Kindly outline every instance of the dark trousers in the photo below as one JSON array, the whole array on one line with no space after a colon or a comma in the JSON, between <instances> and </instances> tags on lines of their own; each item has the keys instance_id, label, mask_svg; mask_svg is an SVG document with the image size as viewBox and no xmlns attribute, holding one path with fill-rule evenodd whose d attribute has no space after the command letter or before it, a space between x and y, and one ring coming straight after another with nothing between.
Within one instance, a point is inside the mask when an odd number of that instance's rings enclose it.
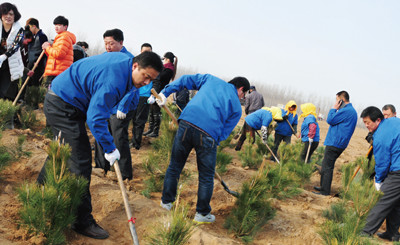
<instances>
[{"instance_id":1,"label":"dark trousers","mask_svg":"<svg viewBox=\"0 0 400 245\"><path fill-rule=\"evenodd\" d=\"M241 136L240 137L235 148L236 151L240 151L242 146L245 141L247 137L246 135L248 131L249 133L250 131L250 137L253 139L252 144L254 144L255 140L255 130L245 122L242 128Z\"/></svg>"},{"instance_id":2,"label":"dark trousers","mask_svg":"<svg viewBox=\"0 0 400 245\"><path fill-rule=\"evenodd\" d=\"M374 234L380 227L386 218L386 231L390 237L397 235L400 225L400 170L395 172L390 172L387 177L384 181L381 187L381 190L384 194L377 203L371 210L368 215L366 224L363 231L369 234Z\"/></svg>"},{"instance_id":3,"label":"dark trousers","mask_svg":"<svg viewBox=\"0 0 400 245\"><path fill-rule=\"evenodd\" d=\"M8 60L5 60L2 65L0 69L0 99L8 99L13 101L15 98L18 92L18 80L15 81L11 81L11 76L8 63Z\"/></svg>"},{"instance_id":4,"label":"dark trousers","mask_svg":"<svg viewBox=\"0 0 400 245\"><path fill-rule=\"evenodd\" d=\"M286 136L276 133L275 132L274 142L274 146L272 150L275 156L278 156L277 153L280 144L283 140L286 144L290 144L291 142L291 134L290 136ZM271 159L273 158L272 156Z\"/></svg>"},{"instance_id":5,"label":"dark trousers","mask_svg":"<svg viewBox=\"0 0 400 245\"><path fill-rule=\"evenodd\" d=\"M80 228L84 228L91 224L94 220L91 211L92 213L91 197L89 188L90 184L92 168L91 162L92 162L91 148L85 125L86 115L77 108L65 102L58 96L47 93L44 102L44 111L47 121L51 128L54 135L58 136L61 130L61 141L71 146L71 155L68 161L68 167L69 171L79 176L82 176L88 180L89 184L87 185L86 192L82 198L82 202L78 208L75 227ZM45 180L45 167L44 165L38 177L38 183L43 184Z\"/></svg>"},{"instance_id":6,"label":"dark trousers","mask_svg":"<svg viewBox=\"0 0 400 245\"><path fill-rule=\"evenodd\" d=\"M156 102L155 104L150 105L149 124L149 130L151 129L154 134L158 135L160 127L161 119L161 109Z\"/></svg>"},{"instance_id":7,"label":"dark trousers","mask_svg":"<svg viewBox=\"0 0 400 245\"><path fill-rule=\"evenodd\" d=\"M175 137L172 150L170 163L165 175L162 199L162 203L170 203L175 201L177 191L177 187L180 176L189 154L194 147L196 153L199 176L198 194L196 210L199 213L206 216L211 210L210 202L213 192L217 144L214 139L203 132L184 121L180 119L178 130Z\"/></svg>"},{"instance_id":8,"label":"dark trousers","mask_svg":"<svg viewBox=\"0 0 400 245\"><path fill-rule=\"evenodd\" d=\"M309 163L312 155L313 153L317 148L319 144L319 142L312 142L311 144L310 151L308 157L307 163ZM309 141L305 141L307 142L302 142L304 143L304 147L302 152L301 154L301 158L304 162L306 158L309 145Z\"/></svg>"},{"instance_id":9,"label":"dark trousers","mask_svg":"<svg viewBox=\"0 0 400 245\"><path fill-rule=\"evenodd\" d=\"M113 137L116 146L120 153L120 160L118 161L121 172L122 178L131 180L133 177L133 172L131 155L129 146L129 142L128 131L129 123L132 118L134 111L127 112L126 118L121 120L116 117L116 115L112 115L108 121L109 131ZM106 172L110 170L110 164L105 158L103 149L96 140L95 149L95 167L104 169Z\"/></svg>"},{"instance_id":10,"label":"dark trousers","mask_svg":"<svg viewBox=\"0 0 400 245\"><path fill-rule=\"evenodd\" d=\"M321 186L321 194L328 195L330 194L331 186L333 175L334 166L337 158L339 157L344 150L333 146L326 146L324 154L324 158L322 163L321 176L320 184Z\"/></svg>"},{"instance_id":11,"label":"dark trousers","mask_svg":"<svg viewBox=\"0 0 400 245\"><path fill-rule=\"evenodd\" d=\"M134 111L133 120L132 118L133 126L132 130L133 140L137 146L141 146L142 136L145 126L145 124L148 118L150 106L147 102L148 97L143 97L142 95L139 99L139 103L136 110Z\"/></svg>"}]
</instances>

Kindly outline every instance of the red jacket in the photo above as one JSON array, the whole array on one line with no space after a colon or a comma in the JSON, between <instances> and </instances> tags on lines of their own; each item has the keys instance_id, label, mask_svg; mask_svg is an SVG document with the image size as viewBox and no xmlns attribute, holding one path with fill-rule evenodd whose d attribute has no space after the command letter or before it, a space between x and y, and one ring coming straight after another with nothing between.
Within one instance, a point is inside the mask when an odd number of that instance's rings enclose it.
<instances>
[{"instance_id":1,"label":"red jacket","mask_svg":"<svg viewBox=\"0 0 400 245\"><path fill-rule=\"evenodd\" d=\"M76 42L76 38L74 34L68 31L64 31L56 36L52 46L46 48L45 52L48 57L45 69L44 76L56 76L60 74L70 66L73 62L73 46Z\"/></svg>"}]
</instances>

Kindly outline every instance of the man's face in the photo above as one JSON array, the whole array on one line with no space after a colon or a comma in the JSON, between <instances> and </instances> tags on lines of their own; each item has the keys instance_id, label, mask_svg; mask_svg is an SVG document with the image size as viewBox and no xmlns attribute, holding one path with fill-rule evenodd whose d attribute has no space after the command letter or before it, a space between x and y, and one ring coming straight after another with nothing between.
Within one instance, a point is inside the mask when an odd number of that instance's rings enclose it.
<instances>
[{"instance_id":1,"label":"man's face","mask_svg":"<svg viewBox=\"0 0 400 245\"><path fill-rule=\"evenodd\" d=\"M374 132L377 128L379 125L381 121L381 119L379 118L374 122L371 120L369 116L363 118L363 121L365 125L369 131L370 132Z\"/></svg>"},{"instance_id":2,"label":"man's face","mask_svg":"<svg viewBox=\"0 0 400 245\"><path fill-rule=\"evenodd\" d=\"M390 110L392 109L387 109L389 110L382 110L382 112L384 116L385 119L393 117L396 117L396 113L394 113Z\"/></svg>"},{"instance_id":3,"label":"man's face","mask_svg":"<svg viewBox=\"0 0 400 245\"><path fill-rule=\"evenodd\" d=\"M67 26L60 24L56 24L55 26L55 30L57 34L59 34L65 31L66 31L68 26Z\"/></svg>"},{"instance_id":4,"label":"man's face","mask_svg":"<svg viewBox=\"0 0 400 245\"><path fill-rule=\"evenodd\" d=\"M138 63L134 63L132 67L132 77L133 85L137 88L147 85L158 76L159 72L158 72L153 68L151 67L143 68L138 65Z\"/></svg>"},{"instance_id":5,"label":"man's face","mask_svg":"<svg viewBox=\"0 0 400 245\"><path fill-rule=\"evenodd\" d=\"M150 47L145 47L147 46L143 47L142 46L141 53L146 52L152 52L152 48Z\"/></svg>"},{"instance_id":6,"label":"man's face","mask_svg":"<svg viewBox=\"0 0 400 245\"><path fill-rule=\"evenodd\" d=\"M123 46L123 41L118 42L112 37L105 37L104 40L105 48L107 52L120 52Z\"/></svg>"}]
</instances>

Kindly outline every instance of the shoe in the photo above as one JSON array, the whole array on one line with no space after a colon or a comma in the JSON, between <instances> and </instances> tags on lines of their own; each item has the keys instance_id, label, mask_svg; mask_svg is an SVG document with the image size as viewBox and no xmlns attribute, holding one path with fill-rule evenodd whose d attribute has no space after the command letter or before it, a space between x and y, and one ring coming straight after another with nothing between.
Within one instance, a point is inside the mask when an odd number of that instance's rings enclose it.
<instances>
[{"instance_id":1,"label":"shoe","mask_svg":"<svg viewBox=\"0 0 400 245\"><path fill-rule=\"evenodd\" d=\"M397 237L395 236L393 236L386 232L382 232L384 233L377 233L377 236L382 239L384 239L390 241L395 240L393 239Z\"/></svg>"},{"instance_id":2,"label":"shoe","mask_svg":"<svg viewBox=\"0 0 400 245\"><path fill-rule=\"evenodd\" d=\"M368 232L361 231L359 235L361 237L372 237L372 234L366 233Z\"/></svg>"},{"instance_id":3,"label":"shoe","mask_svg":"<svg viewBox=\"0 0 400 245\"><path fill-rule=\"evenodd\" d=\"M149 129L149 130L143 133L143 134L141 135L146 136L152 133L153 131L153 129Z\"/></svg>"},{"instance_id":4,"label":"shoe","mask_svg":"<svg viewBox=\"0 0 400 245\"><path fill-rule=\"evenodd\" d=\"M196 212L195 216L194 221L201 224L206 223L211 223L215 222L215 216L209 213L210 214L205 215L199 214L201 213Z\"/></svg>"},{"instance_id":5,"label":"shoe","mask_svg":"<svg viewBox=\"0 0 400 245\"><path fill-rule=\"evenodd\" d=\"M109 233L101 227L95 222L83 229L80 229L75 226L72 228L74 231L85 236L90 237L96 239L105 239L109 237Z\"/></svg>"},{"instance_id":6,"label":"shoe","mask_svg":"<svg viewBox=\"0 0 400 245\"><path fill-rule=\"evenodd\" d=\"M155 138L159 136L158 133L153 132L147 135L145 136Z\"/></svg>"},{"instance_id":7,"label":"shoe","mask_svg":"<svg viewBox=\"0 0 400 245\"><path fill-rule=\"evenodd\" d=\"M235 151L240 151L241 149L241 147L236 146L235 149Z\"/></svg>"},{"instance_id":8,"label":"shoe","mask_svg":"<svg viewBox=\"0 0 400 245\"><path fill-rule=\"evenodd\" d=\"M398 235L394 235L392 238L392 241L400 241L400 234L396 234Z\"/></svg>"},{"instance_id":9,"label":"shoe","mask_svg":"<svg viewBox=\"0 0 400 245\"><path fill-rule=\"evenodd\" d=\"M320 192L313 191L311 192L318 195L329 196L329 194L324 194Z\"/></svg>"},{"instance_id":10,"label":"shoe","mask_svg":"<svg viewBox=\"0 0 400 245\"><path fill-rule=\"evenodd\" d=\"M166 203L165 205L161 200L160 205L161 207L169 211L172 209L173 205L173 203L169 202L171 203Z\"/></svg>"},{"instance_id":11,"label":"shoe","mask_svg":"<svg viewBox=\"0 0 400 245\"><path fill-rule=\"evenodd\" d=\"M136 150L139 150L141 146L140 144L137 144L134 146Z\"/></svg>"},{"instance_id":12,"label":"shoe","mask_svg":"<svg viewBox=\"0 0 400 245\"><path fill-rule=\"evenodd\" d=\"M315 189L313 190L320 191L321 191L321 187L317 186L312 187Z\"/></svg>"}]
</instances>

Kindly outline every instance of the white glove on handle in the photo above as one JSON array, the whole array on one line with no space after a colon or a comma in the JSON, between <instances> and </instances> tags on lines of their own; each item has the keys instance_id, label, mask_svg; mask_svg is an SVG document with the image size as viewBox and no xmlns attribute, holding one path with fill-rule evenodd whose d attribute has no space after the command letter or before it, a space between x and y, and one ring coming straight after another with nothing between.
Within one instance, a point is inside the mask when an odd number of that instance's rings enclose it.
<instances>
[{"instance_id":1,"label":"white glove on handle","mask_svg":"<svg viewBox=\"0 0 400 245\"><path fill-rule=\"evenodd\" d=\"M116 118L117 117L118 119L122 119L121 120L126 118L126 114L121 111L117 110Z\"/></svg>"},{"instance_id":2,"label":"white glove on handle","mask_svg":"<svg viewBox=\"0 0 400 245\"><path fill-rule=\"evenodd\" d=\"M377 191L380 191L381 187L383 183L376 183L375 181L375 187Z\"/></svg>"},{"instance_id":3,"label":"white glove on handle","mask_svg":"<svg viewBox=\"0 0 400 245\"><path fill-rule=\"evenodd\" d=\"M156 100L154 96L152 95L148 98L147 103L150 104L154 104Z\"/></svg>"},{"instance_id":4,"label":"white glove on handle","mask_svg":"<svg viewBox=\"0 0 400 245\"><path fill-rule=\"evenodd\" d=\"M110 162L110 166L114 166L112 165L116 162L115 161L120 159L120 153L118 149L115 149L113 152L109 153L105 153L105 156L106 160Z\"/></svg>"},{"instance_id":5,"label":"white glove on handle","mask_svg":"<svg viewBox=\"0 0 400 245\"><path fill-rule=\"evenodd\" d=\"M309 143L313 143L313 138L308 138L309 142Z\"/></svg>"},{"instance_id":6,"label":"white glove on handle","mask_svg":"<svg viewBox=\"0 0 400 245\"><path fill-rule=\"evenodd\" d=\"M268 140L268 128L266 126L262 126L261 128L262 136L264 144L267 144Z\"/></svg>"},{"instance_id":7,"label":"white glove on handle","mask_svg":"<svg viewBox=\"0 0 400 245\"><path fill-rule=\"evenodd\" d=\"M4 54L0 56L0 69L2 65L2 64L7 58L8 57Z\"/></svg>"},{"instance_id":8,"label":"white glove on handle","mask_svg":"<svg viewBox=\"0 0 400 245\"><path fill-rule=\"evenodd\" d=\"M159 96L161 99L162 100L156 99L157 104L161 107L165 105L167 101L167 100L164 94L163 93L159 93Z\"/></svg>"}]
</instances>

